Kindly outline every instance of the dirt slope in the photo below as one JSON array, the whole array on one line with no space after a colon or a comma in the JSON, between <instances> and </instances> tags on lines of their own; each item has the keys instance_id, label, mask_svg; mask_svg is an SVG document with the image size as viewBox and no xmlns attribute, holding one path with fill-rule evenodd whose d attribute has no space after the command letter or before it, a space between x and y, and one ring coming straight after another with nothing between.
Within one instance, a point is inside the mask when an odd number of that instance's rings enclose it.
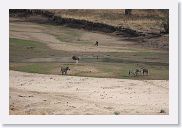
<instances>
[{"instance_id":1,"label":"dirt slope","mask_svg":"<svg viewBox=\"0 0 182 128\"><path fill-rule=\"evenodd\" d=\"M71 114L75 115L86 114L102 115L125 114L169 114L168 101L168 81L164 80L133 80L119 79L97 78L82 77L70 76L50 75L36 74L26 73L14 71L10 71L10 115L29 114L35 114L42 115L46 114L50 115L63 114ZM162 108L166 113L159 113Z\"/></svg>"}]
</instances>

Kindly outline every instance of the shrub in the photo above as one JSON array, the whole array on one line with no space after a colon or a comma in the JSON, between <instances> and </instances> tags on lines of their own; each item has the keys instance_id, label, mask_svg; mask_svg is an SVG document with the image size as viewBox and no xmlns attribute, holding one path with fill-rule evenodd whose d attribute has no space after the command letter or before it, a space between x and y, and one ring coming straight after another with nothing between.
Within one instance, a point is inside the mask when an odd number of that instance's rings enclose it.
<instances>
[{"instance_id":1,"label":"shrub","mask_svg":"<svg viewBox=\"0 0 182 128\"><path fill-rule=\"evenodd\" d=\"M160 112L161 113L166 113L165 110L161 109Z\"/></svg>"},{"instance_id":2,"label":"shrub","mask_svg":"<svg viewBox=\"0 0 182 128\"><path fill-rule=\"evenodd\" d=\"M121 113L117 111L114 112L115 115L119 115Z\"/></svg>"}]
</instances>

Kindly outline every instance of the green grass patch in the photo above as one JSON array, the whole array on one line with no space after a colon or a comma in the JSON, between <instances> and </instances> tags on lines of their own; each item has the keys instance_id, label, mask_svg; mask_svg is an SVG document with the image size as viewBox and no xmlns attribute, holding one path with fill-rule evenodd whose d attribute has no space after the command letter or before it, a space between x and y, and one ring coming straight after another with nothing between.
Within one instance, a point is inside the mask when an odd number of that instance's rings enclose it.
<instances>
[{"instance_id":1,"label":"green grass patch","mask_svg":"<svg viewBox=\"0 0 182 128\"><path fill-rule=\"evenodd\" d=\"M50 64L36 63L21 63L19 64L10 64L10 69L13 70L25 72L32 73L49 74L51 74L51 70L54 68L54 64Z\"/></svg>"},{"instance_id":2,"label":"green grass patch","mask_svg":"<svg viewBox=\"0 0 182 128\"><path fill-rule=\"evenodd\" d=\"M41 42L26 40L22 39L10 38L9 41L9 48L10 62L24 62L27 60L25 59L38 58L45 57L50 57L54 56L54 57L58 56L58 57L67 55L70 54L64 51L58 50L54 50L50 48L45 44Z\"/></svg>"},{"instance_id":3,"label":"green grass patch","mask_svg":"<svg viewBox=\"0 0 182 128\"><path fill-rule=\"evenodd\" d=\"M37 47L42 45L38 42L27 40L19 39L13 38L11 38L9 39L10 45L17 46L21 46L26 47L28 46Z\"/></svg>"},{"instance_id":4,"label":"green grass patch","mask_svg":"<svg viewBox=\"0 0 182 128\"><path fill-rule=\"evenodd\" d=\"M143 76L141 75L134 77L135 76L129 77L128 74L129 69L135 69L136 67L132 64L118 64L106 63L108 64L98 63L93 64L83 63L75 64L71 63L67 64L69 63L10 63L10 69L13 70L27 72L31 73L50 74L60 75L60 70L61 66L70 66L68 67L72 70L68 71L68 75L74 76L78 76L104 78L112 78L127 79L146 80L168 80L169 78L169 71L167 66L161 66L163 67L158 66L154 66L146 65L147 66L149 70L149 75L147 76Z\"/></svg>"}]
</instances>

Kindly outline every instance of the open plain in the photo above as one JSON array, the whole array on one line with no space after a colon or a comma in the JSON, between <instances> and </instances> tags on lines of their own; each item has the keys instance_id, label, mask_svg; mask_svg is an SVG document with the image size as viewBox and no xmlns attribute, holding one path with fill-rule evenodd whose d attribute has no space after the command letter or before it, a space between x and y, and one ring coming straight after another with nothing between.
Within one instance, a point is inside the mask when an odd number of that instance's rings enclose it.
<instances>
[{"instance_id":1,"label":"open plain","mask_svg":"<svg viewBox=\"0 0 182 128\"><path fill-rule=\"evenodd\" d=\"M109 33L92 30L94 31L69 27L65 25L51 24L46 17L33 15L29 17L10 17L10 36L9 40L10 58L10 104L9 109L11 115L124 115L131 115L135 114L144 115L169 114L169 53L168 49L164 48L168 42L168 34L155 37L145 37L147 41L142 43L134 40L134 38L124 35L117 35L117 32ZM149 69L149 75L142 75L142 73L136 76L129 76L128 71L142 67ZM61 75L60 71L62 66L68 66L70 69L67 75ZM133 26L138 29L143 22L137 20L128 23L135 23ZM80 58L78 65L72 58L75 55ZM141 30L147 29L150 22L145 19L145 26ZM155 20L150 20L151 24L155 24ZM99 46L94 45L97 40L99 42ZM157 30L154 26L151 31ZM126 23L122 20L122 24Z\"/></svg>"}]
</instances>

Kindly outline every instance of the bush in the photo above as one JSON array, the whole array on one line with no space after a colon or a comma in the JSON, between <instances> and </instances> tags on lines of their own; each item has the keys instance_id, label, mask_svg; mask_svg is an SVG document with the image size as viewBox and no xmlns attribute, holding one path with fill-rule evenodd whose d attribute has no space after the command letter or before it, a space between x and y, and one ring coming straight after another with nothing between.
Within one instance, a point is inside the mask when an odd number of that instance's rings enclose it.
<instances>
[{"instance_id":1,"label":"bush","mask_svg":"<svg viewBox=\"0 0 182 128\"><path fill-rule=\"evenodd\" d=\"M166 113L165 110L161 109L160 112L161 113Z\"/></svg>"},{"instance_id":2,"label":"bush","mask_svg":"<svg viewBox=\"0 0 182 128\"><path fill-rule=\"evenodd\" d=\"M115 115L119 115L121 113L117 111L114 112Z\"/></svg>"},{"instance_id":3,"label":"bush","mask_svg":"<svg viewBox=\"0 0 182 128\"><path fill-rule=\"evenodd\" d=\"M131 15L132 9L125 9L125 15Z\"/></svg>"},{"instance_id":4,"label":"bush","mask_svg":"<svg viewBox=\"0 0 182 128\"><path fill-rule=\"evenodd\" d=\"M163 23L164 31L165 33L169 33L169 19L165 20Z\"/></svg>"}]
</instances>

